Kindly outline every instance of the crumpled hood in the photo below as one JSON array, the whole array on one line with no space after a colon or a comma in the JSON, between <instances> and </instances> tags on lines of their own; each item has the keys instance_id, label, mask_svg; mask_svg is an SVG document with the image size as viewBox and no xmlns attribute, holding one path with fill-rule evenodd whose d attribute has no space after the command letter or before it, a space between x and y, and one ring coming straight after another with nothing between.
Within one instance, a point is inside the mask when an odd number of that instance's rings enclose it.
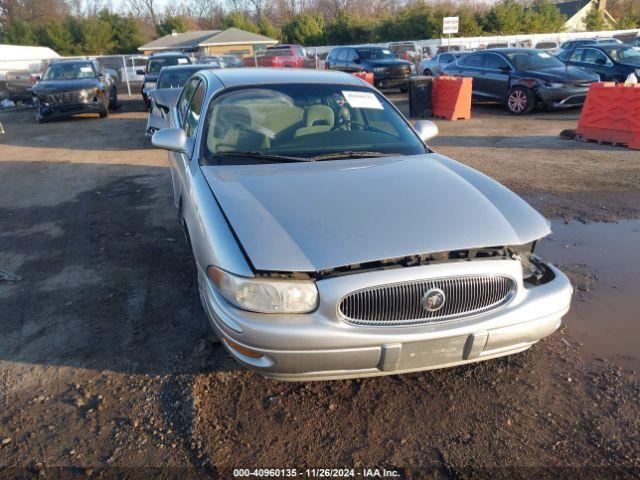
<instances>
[{"instance_id":1,"label":"crumpled hood","mask_svg":"<svg viewBox=\"0 0 640 480\"><path fill-rule=\"evenodd\" d=\"M522 71L526 75L531 75L532 77L542 79L549 82L568 83L599 81L599 77L593 73L578 67L566 66L564 67L555 67L542 70Z\"/></svg>"},{"instance_id":2,"label":"crumpled hood","mask_svg":"<svg viewBox=\"0 0 640 480\"><path fill-rule=\"evenodd\" d=\"M92 78L88 79L68 80L47 80L38 82L33 88L32 91L37 94L42 93L51 93L71 91L75 91L97 87L100 83L98 79Z\"/></svg>"},{"instance_id":3,"label":"crumpled hood","mask_svg":"<svg viewBox=\"0 0 640 480\"><path fill-rule=\"evenodd\" d=\"M254 268L261 271L318 271L347 265L412 255L471 248L525 244L550 234L548 222L517 195L483 174L439 154L412 156L297 163L230 166L202 166L202 171Z\"/></svg>"}]
</instances>

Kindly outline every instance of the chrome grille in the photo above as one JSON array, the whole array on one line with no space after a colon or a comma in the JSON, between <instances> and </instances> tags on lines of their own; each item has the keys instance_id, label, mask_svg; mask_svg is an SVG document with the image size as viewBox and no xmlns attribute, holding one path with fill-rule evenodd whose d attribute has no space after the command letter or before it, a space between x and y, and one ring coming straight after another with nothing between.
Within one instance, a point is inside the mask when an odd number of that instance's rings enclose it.
<instances>
[{"instance_id":1,"label":"chrome grille","mask_svg":"<svg viewBox=\"0 0 640 480\"><path fill-rule=\"evenodd\" d=\"M344 297L339 304L339 311L345 321L356 325L377 326L416 325L451 320L485 313L508 303L514 297L517 287L516 282L510 277L499 275L474 275L424 280L373 287L353 292ZM428 311L421 305L425 293L432 289L441 289L447 299L439 311Z\"/></svg>"},{"instance_id":2,"label":"chrome grille","mask_svg":"<svg viewBox=\"0 0 640 480\"><path fill-rule=\"evenodd\" d=\"M82 98L80 92L65 92L63 93L47 94L44 99L50 104L61 104L76 103L80 103Z\"/></svg>"}]
</instances>

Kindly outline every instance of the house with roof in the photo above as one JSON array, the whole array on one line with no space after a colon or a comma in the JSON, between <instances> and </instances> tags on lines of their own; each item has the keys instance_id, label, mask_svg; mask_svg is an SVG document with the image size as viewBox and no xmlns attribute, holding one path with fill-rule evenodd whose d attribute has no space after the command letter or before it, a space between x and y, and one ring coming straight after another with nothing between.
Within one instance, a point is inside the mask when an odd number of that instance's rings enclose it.
<instances>
[{"instance_id":1,"label":"house with roof","mask_svg":"<svg viewBox=\"0 0 640 480\"><path fill-rule=\"evenodd\" d=\"M192 31L181 33L173 32L139 47L137 49L145 54L158 53L164 51L180 51L198 56L222 54L231 54L242 57L251 56L271 45L277 44L278 40L232 27L225 30Z\"/></svg>"},{"instance_id":2,"label":"house with roof","mask_svg":"<svg viewBox=\"0 0 640 480\"><path fill-rule=\"evenodd\" d=\"M600 11L609 27L615 26L616 22L606 9L606 0L560 0L552 2L560 12L567 17L564 27L564 31L571 32L582 32L586 31L586 19L592 9L596 9Z\"/></svg>"}]
</instances>

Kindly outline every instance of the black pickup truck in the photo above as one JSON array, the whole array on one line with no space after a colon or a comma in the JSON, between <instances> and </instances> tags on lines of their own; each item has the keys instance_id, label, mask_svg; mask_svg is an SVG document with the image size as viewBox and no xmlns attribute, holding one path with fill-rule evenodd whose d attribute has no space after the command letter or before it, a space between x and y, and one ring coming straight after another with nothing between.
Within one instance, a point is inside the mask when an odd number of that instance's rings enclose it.
<instances>
[{"instance_id":1,"label":"black pickup truck","mask_svg":"<svg viewBox=\"0 0 640 480\"><path fill-rule=\"evenodd\" d=\"M46 69L39 80L32 89L34 104L36 108L36 120L40 123L53 118L66 117L82 113L98 113L100 117L106 117L111 109L118 108L118 102L116 86L110 75L104 72L103 68L94 60L64 60L51 63Z\"/></svg>"}]
</instances>

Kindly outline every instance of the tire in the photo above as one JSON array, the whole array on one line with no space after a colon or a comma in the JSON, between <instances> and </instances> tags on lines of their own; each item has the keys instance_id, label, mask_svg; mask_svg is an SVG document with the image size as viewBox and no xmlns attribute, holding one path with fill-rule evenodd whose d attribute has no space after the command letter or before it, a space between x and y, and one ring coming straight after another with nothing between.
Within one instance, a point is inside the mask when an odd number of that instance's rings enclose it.
<instances>
[{"instance_id":1,"label":"tire","mask_svg":"<svg viewBox=\"0 0 640 480\"><path fill-rule=\"evenodd\" d=\"M426 69L423 71L423 75L426 76L433 76L433 74L431 70L430 69Z\"/></svg>"},{"instance_id":2,"label":"tire","mask_svg":"<svg viewBox=\"0 0 640 480\"><path fill-rule=\"evenodd\" d=\"M507 95L506 104L509 112L515 115L522 115L531 113L535 105L535 97L533 92L528 88L520 86L516 86L511 89Z\"/></svg>"},{"instance_id":3,"label":"tire","mask_svg":"<svg viewBox=\"0 0 640 480\"><path fill-rule=\"evenodd\" d=\"M107 107L106 107L101 111L99 112L99 116L100 118L104 118L108 117L109 113L109 111Z\"/></svg>"},{"instance_id":4,"label":"tire","mask_svg":"<svg viewBox=\"0 0 640 480\"><path fill-rule=\"evenodd\" d=\"M400 87L400 91L403 93L407 93L408 91L408 86L402 86L404 87Z\"/></svg>"}]
</instances>

